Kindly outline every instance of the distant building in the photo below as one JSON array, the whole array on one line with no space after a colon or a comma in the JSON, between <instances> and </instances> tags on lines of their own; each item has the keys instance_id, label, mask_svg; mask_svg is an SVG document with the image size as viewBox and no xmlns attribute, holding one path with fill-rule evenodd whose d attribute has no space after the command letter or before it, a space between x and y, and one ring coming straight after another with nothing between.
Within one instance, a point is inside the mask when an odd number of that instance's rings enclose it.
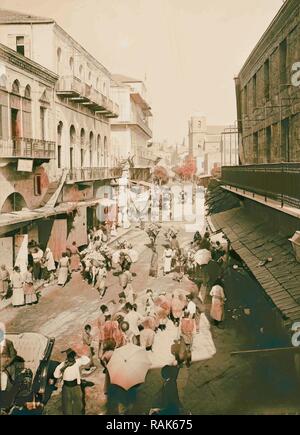
<instances>
[{"instance_id":1,"label":"distant building","mask_svg":"<svg viewBox=\"0 0 300 435\"><path fill-rule=\"evenodd\" d=\"M146 87L143 81L124 76L119 74L112 75L111 93L114 99L118 103L120 110L119 117L112 120L111 125L112 144L114 149L115 159L119 161L129 158L128 157L132 158L136 167L152 167L155 160L152 150L150 146L152 141L152 130L150 124L150 120L152 116L151 108L147 100Z\"/></svg>"},{"instance_id":2,"label":"distant building","mask_svg":"<svg viewBox=\"0 0 300 435\"><path fill-rule=\"evenodd\" d=\"M196 159L198 175L204 174L211 175L211 170L221 166L223 158L230 160L228 154L230 151L232 155L232 164L236 164L237 146L237 138L235 147L230 148L226 146L227 142L223 137L227 129L227 127L223 125L208 125L207 122L206 117L195 115L191 117L189 124L189 130L188 134L189 142L189 155ZM222 142L224 145L222 148Z\"/></svg>"}]
</instances>

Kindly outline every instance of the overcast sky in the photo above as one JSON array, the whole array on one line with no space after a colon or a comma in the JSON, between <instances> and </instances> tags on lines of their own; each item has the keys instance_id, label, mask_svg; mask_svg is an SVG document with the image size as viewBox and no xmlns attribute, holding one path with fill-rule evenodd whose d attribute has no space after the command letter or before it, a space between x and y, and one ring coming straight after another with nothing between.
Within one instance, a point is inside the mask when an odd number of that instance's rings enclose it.
<instances>
[{"instance_id":1,"label":"overcast sky","mask_svg":"<svg viewBox=\"0 0 300 435\"><path fill-rule=\"evenodd\" d=\"M111 72L129 75L135 78L146 79L150 103L154 114L153 122L155 139L181 143L187 132L188 119L195 111L207 116L209 124L231 124L236 118L235 96L233 78L238 72L254 46L283 3L282 0L86 0L51 0L47 2L39 0L1 0L0 7L42 16L53 17L63 28L106 66Z\"/></svg>"}]
</instances>

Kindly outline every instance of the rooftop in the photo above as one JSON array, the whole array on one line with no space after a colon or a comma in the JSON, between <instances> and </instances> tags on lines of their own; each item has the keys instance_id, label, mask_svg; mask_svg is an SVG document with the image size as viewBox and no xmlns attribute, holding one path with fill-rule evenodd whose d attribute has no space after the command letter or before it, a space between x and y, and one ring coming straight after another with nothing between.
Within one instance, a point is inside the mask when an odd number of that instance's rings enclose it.
<instances>
[{"instance_id":1,"label":"rooftop","mask_svg":"<svg viewBox=\"0 0 300 435\"><path fill-rule=\"evenodd\" d=\"M112 79L117 82L124 83L142 83L142 80L138 79L135 79L131 77L120 74L112 74Z\"/></svg>"},{"instance_id":2,"label":"rooftop","mask_svg":"<svg viewBox=\"0 0 300 435\"><path fill-rule=\"evenodd\" d=\"M30 23L54 23L54 20L52 18L40 17L36 16L11 10L4 9L0 9L0 24L9 24Z\"/></svg>"}]
</instances>

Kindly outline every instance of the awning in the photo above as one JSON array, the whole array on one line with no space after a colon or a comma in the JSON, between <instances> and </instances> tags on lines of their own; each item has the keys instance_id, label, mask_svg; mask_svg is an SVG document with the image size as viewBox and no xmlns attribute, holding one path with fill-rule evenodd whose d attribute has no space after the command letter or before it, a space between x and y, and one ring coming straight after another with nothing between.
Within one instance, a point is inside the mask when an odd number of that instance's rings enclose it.
<instances>
[{"instance_id":1,"label":"awning","mask_svg":"<svg viewBox=\"0 0 300 435\"><path fill-rule=\"evenodd\" d=\"M102 198L90 200L77 202L70 202L62 203L54 207L45 206L38 209L32 210L25 210L8 213L4 213L0 214L0 235L2 235L28 223L41 219L44 219L53 216L62 214L69 213L79 208L84 207L89 207L96 206L100 202Z\"/></svg>"},{"instance_id":2,"label":"awning","mask_svg":"<svg viewBox=\"0 0 300 435\"><path fill-rule=\"evenodd\" d=\"M272 301L282 314L287 324L300 320L300 265L296 260L294 256L288 235L284 235L273 232L267 222L255 220L252 215L250 217L248 211L242 208L237 208L217 214L211 216L211 220L216 230L222 230L226 235L230 241L233 248L247 265ZM267 258L272 258L272 262L266 262Z\"/></svg>"}]
</instances>

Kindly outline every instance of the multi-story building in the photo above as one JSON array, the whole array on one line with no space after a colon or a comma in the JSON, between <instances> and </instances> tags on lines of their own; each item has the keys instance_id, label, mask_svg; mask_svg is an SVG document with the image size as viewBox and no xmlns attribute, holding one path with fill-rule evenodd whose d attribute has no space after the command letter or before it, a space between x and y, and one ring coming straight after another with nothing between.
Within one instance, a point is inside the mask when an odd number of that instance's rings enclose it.
<instances>
[{"instance_id":1,"label":"multi-story building","mask_svg":"<svg viewBox=\"0 0 300 435\"><path fill-rule=\"evenodd\" d=\"M152 116L150 104L147 101L146 88L145 84L140 80L135 79L118 74L112 76L113 80L111 88L111 92L114 100L118 103L120 110L119 117L111 121L111 130L112 141L115 152L116 160L121 161L130 158L136 168L151 168L155 161L155 157L151 148L152 136L152 131L150 121Z\"/></svg>"},{"instance_id":2,"label":"multi-story building","mask_svg":"<svg viewBox=\"0 0 300 435\"><path fill-rule=\"evenodd\" d=\"M211 216L215 229L222 229L231 241L233 248L243 259L266 292L274 307L278 307L279 317L289 324L300 319L300 272L299 255L295 255L300 246L297 234L291 239L300 226L300 166L299 162L300 150L300 112L299 85L296 80L299 76L300 46L300 7L299 0L287 0L253 50L235 81L237 101L239 139L239 166L222 168L222 188L240 201L240 207Z\"/></svg>"},{"instance_id":3,"label":"multi-story building","mask_svg":"<svg viewBox=\"0 0 300 435\"><path fill-rule=\"evenodd\" d=\"M210 175L212 170L221 166L222 161L226 160L235 164L237 159L237 140L236 129L218 125L208 125L205 116L195 115L190 118L188 136L189 142L189 155L197 161L197 172L199 175L203 174ZM231 134L232 146L227 146L227 137L230 129Z\"/></svg>"},{"instance_id":4,"label":"multi-story building","mask_svg":"<svg viewBox=\"0 0 300 435\"><path fill-rule=\"evenodd\" d=\"M107 69L59 26L54 20L0 9L0 32L1 56L0 74L1 78L1 106L0 129L1 183L0 202L2 214L0 218L5 219L4 213L15 211L24 215L21 209L39 210L47 205L56 208L53 218L38 220L27 233L29 239L35 239L43 245L52 247L56 260L69 242L76 239L80 246L86 243L86 229L97 221L95 206L104 193L102 188L121 175L121 171L113 166L115 162L111 145L111 133L110 120L118 115L118 105L110 99L111 75ZM20 233L20 226L16 225L15 230ZM59 208L59 218L55 217ZM6 228L1 230L6 234Z\"/></svg>"}]
</instances>

